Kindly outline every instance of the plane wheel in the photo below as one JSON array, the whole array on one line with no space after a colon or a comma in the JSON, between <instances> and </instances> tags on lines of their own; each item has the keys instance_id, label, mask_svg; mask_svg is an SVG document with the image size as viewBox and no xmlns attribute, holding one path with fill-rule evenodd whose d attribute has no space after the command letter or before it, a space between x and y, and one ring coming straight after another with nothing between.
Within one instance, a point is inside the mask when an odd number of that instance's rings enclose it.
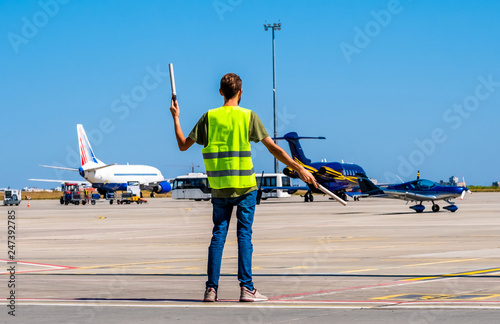
<instances>
[{"instance_id":1,"label":"plane wheel","mask_svg":"<svg viewBox=\"0 0 500 324\"><path fill-rule=\"evenodd\" d=\"M310 203L311 202L315 201L314 200L314 196L313 198L312 192L309 196Z\"/></svg>"},{"instance_id":2,"label":"plane wheel","mask_svg":"<svg viewBox=\"0 0 500 324\"><path fill-rule=\"evenodd\" d=\"M306 195L304 197L304 202L309 202L309 196L306 192Z\"/></svg>"},{"instance_id":3,"label":"plane wheel","mask_svg":"<svg viewBox=\"0 0 500 324\"><path fill-rule=\"evenodd\" d=\"M155 194L156 193L152 192L151 191L150 198L155 198Z\"/></svg>"},{"instance_id":4,"label":"plane wheel","mask_svg":"<svg viewBox=\"0 0 500 324\"><path fill-rule=\"evenodd\" d=\"M438 212L440 209L439 205L435 204L432 206L432 211L434 212Z\"/></svg>"}]
</instances>

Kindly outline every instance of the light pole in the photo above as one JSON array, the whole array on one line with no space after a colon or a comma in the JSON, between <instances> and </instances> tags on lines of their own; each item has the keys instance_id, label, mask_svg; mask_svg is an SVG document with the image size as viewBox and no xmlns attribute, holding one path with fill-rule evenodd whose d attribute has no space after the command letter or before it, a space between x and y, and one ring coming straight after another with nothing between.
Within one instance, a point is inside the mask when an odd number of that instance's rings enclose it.
<instances>
[{"instance_id":1,"label":"light pole","mask_svg":"<svg viewBox=\"0 0 500 324\"><path fill-rule=\"evenodd\" d=\"M273 73L273 109L274 131L274 138L278 138L277 129L278 129L277 124L276 100L276 75L275 52L275 30L281 30L281 23L275 24L264 24L265 31L271 28L272 32L272 51ZM274 157L274 172L279 174L279 167L278 160ZM276 139L274 142L277 143Z\"/></svg>"}]
</instances>

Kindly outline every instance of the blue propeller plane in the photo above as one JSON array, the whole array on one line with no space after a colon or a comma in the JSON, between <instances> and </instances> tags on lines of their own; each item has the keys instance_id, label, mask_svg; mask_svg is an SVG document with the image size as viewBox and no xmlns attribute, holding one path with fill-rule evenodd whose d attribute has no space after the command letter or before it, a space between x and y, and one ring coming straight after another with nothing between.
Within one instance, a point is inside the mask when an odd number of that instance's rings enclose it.
<instances>
[{"instance_id":1,"label":"blue propeller plane","mask_svg":"<svg viewBox=\"0 0 500 324\"><path fill-rule=\"evenodd\" d=\"M301 137L295 132L290 132L279 138L275 138L275 140L285 140L288 142L291 154L293 159L314 175L318 183L344 200L347 199L346 190L354 187L358 185L357 174L365 174L363 168L356 164L335 162L311 162L305 155L299 141L301 139L325 139L325 137ZM309 183L308 187L303 187L308 190L304 198L305 202L313 202L313 197L312 193L324 193ZM283 171L284 174L292 178L299 178L298 174L287 166Z\"/></svg>"},{"instance_id":2,"label":"blue propeller plane","mask_svg":"<svg viewBox=\"0 0 500 324\"><path fill-rule=\"evenodd\" d=\"M438 200L445 200L449 205L442 208L454 213L458 208L451 199L458 197L462 200L466 192L471 192L467 187L449 186L442 186L429 180L420 179L419 172L416 180L403 183L390 185L383 189L376 185L363 174L358 174L358 179L361 192L361 196L401 199L410 202L417 202L417 204L409 207L419 213L425 211L424 201L432 201L432 212L438 212L441 208L434 202Z\"/></svg>"}]
</instances>

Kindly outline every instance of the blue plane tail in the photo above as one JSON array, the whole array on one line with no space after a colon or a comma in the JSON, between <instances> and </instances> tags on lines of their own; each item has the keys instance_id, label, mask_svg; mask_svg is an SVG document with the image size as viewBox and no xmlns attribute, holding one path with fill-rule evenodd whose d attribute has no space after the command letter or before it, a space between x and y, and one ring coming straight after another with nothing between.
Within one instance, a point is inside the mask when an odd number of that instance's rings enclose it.
<instances>
[{"instance_id":1,"label":"blue plane tail","mask_svg":"<svg viewBox=\"0 0 500 324\"><path fill-rule=\"evenodd\" d=\"M370 180L368 178L365 174L357 173L356 175L358 178L359 185L361 190L361 193L365 194L372 195L384 194L383 190L382 190Z\"/></svg>"},{"instance_id":2,"label":"blue plane tail","mask_svg":"<svg viewBox=\"0 0 500 324\"><path fill-rule=\"evenodd\" d=\"M312 161L306 157L300 144L299 140L302 139L327 139L324 137L305 137L297 136L299 135L295 132L290 132L279 138L273 138L276 140L285 140L288 142L292 156L292 158L297 159L301 162L306 165L309 165Z\"/></svg>"}]
</instances>

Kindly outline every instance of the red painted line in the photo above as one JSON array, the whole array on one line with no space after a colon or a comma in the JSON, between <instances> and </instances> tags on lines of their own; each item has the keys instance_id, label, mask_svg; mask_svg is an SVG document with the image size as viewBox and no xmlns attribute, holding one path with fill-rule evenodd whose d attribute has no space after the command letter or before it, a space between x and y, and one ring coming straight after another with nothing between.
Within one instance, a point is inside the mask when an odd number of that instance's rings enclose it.
<instances>
[{"instance_id":1,"label":"red painted line","mask_svg":"<svg viewBox=\"0 0 500 324\"><path fill-rule=\"evenodd\" d=\"M29 265L46 267L50 267L53 269L36 269L28 270L16 271L16 273L38 272L47 271L61 270L65 270L78 269L78 267L65 266L40 263L21 261L17 261L1 259L0 258L0 262L14 262L18 264ZM7 274L10 272L2 272L1 274Z\"/></svg>"}]
</instances>

